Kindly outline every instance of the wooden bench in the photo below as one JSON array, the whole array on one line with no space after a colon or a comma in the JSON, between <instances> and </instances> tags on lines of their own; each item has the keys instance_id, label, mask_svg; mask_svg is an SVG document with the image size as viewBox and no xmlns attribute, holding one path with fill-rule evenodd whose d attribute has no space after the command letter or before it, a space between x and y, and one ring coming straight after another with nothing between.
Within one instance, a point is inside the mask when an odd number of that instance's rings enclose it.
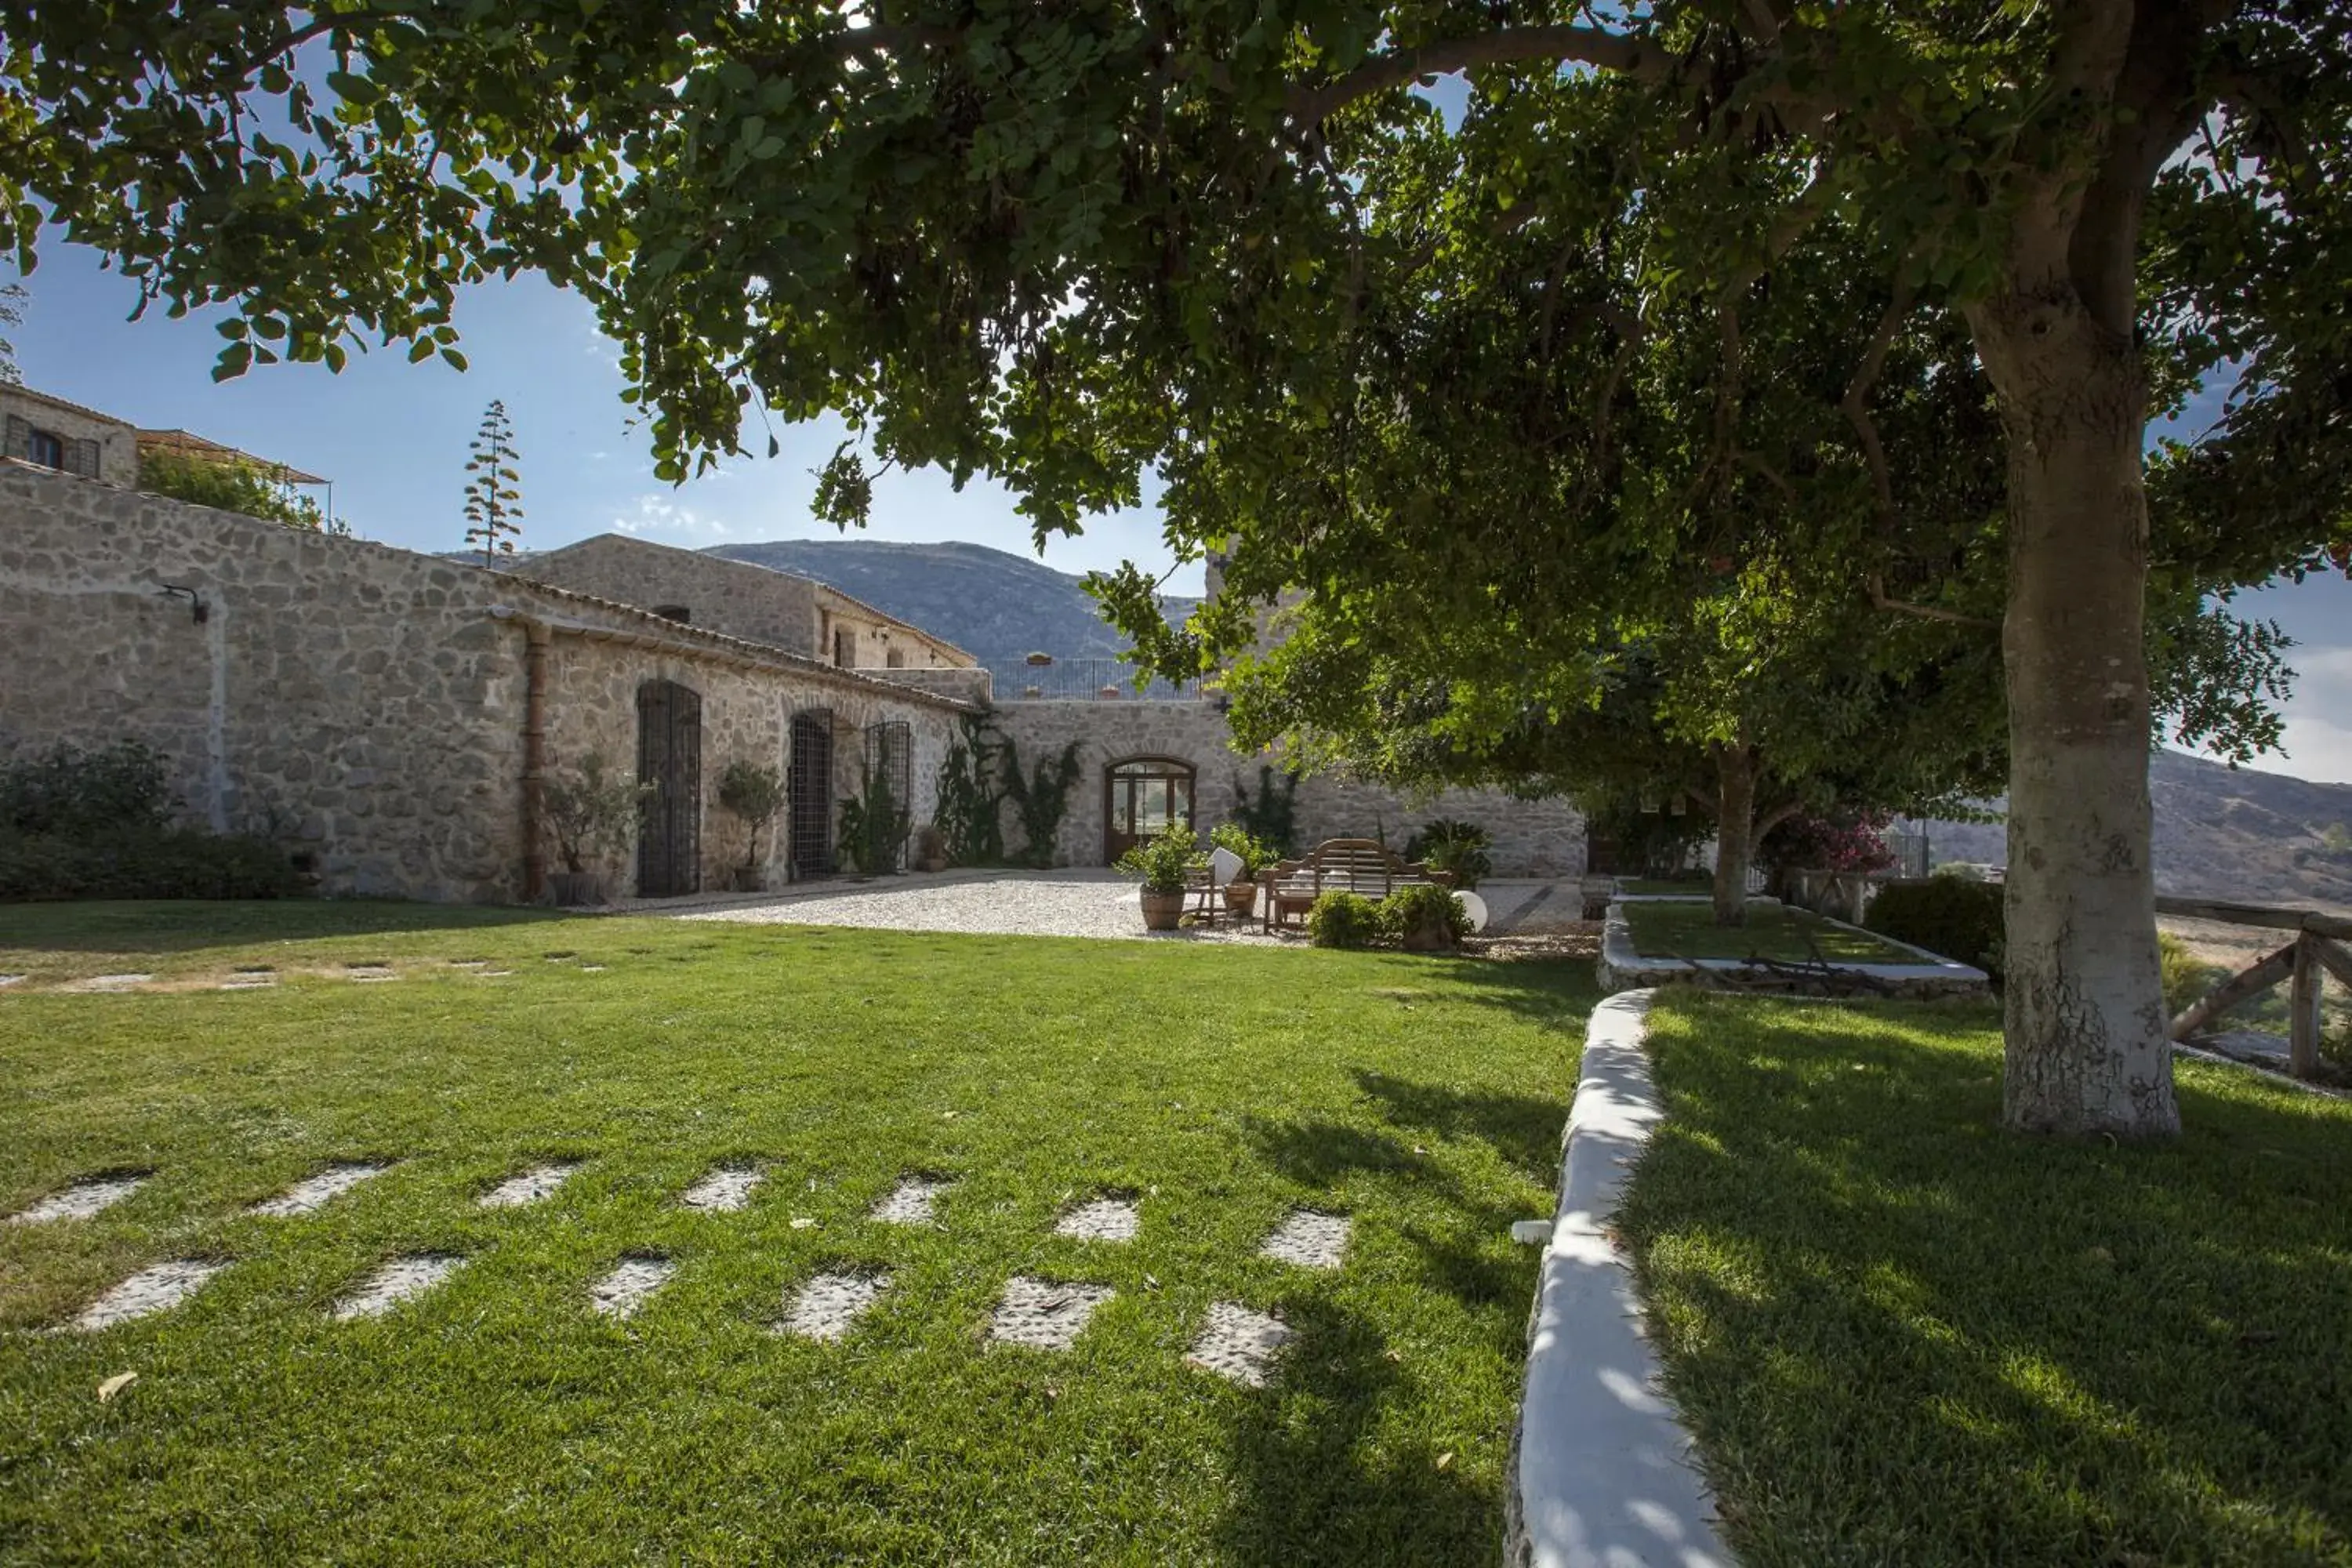
<instances>
[{"instance_id":1,"label":"wooden bench","mask_svg":"<svg viewBox=\"0 0 2352 1568\"><path fill-rule=\"evenodd\" d=\"M1452 886L1452 874L1430 871L1423 862L1407 862L1376 840L1357 838L1328 839L1303 858L1283 861L1260 876L1265 895L1264 928L1270 932L1304 915L1326 891L1351 891L1378 901L1402 887L1415 885Z\"/></svg>"}]
</instances>

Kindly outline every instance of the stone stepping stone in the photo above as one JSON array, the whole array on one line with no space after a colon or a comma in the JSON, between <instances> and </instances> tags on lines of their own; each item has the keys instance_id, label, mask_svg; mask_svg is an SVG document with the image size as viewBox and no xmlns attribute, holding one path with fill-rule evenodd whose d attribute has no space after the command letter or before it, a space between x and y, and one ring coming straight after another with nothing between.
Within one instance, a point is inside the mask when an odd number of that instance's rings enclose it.
<instances>
[{"instance_id":1,"label":"stone stepping stone","mask_svg":"<svg viewBox=\"0 0 2352 1568\"><path fill-rule=\"evenodd\" d=\"M1188 1363L1251 1388L1265 1387L1273 1363L1293 1331L1277 1320L1232 1302L1215 1302L1210 1306L1204 1328L1185 1359Z\"/></svg>"},{"instance_id":2,"label":"stone stepping stone","mask_svg":"<svg viewBox=\"0 0 2352 1568\"><path fill-rule=\"evenodd\" d=\"M86 1178L42 1199L19 1213L8 1216L6 1224L29 1225L92 1217L130 1195L150 1177L147 1172Z\"/></svg>"},{"instance_id":3,"label":"stone stepping stone","mask_svg":"<svg viewBox=\"0 0 2352 1568\"><path fill-rule=\"evenodd\" d=\"M27 976L18 973L0 973L0 989L4 989L22 983Z\"/></svg>"},{"instance_id":4,"label":"stone stepping stone","mask_svg":"<svg viewBox=\"0 0 2352 1568\"><path fill-rule=\"evenodd\" d=\"M1139 1229L1139 1213L1133 1200L1107 1198L1088 1202L1066 1213L1054 1228L1056 1235L1087 1240L1108 1242L1126 1242L1134 1239Z\"/></svg>"},{"instance_id":5,"label":"stone stepping stone","mask_svg":"<svg viewBox=\"0 0 2352 1568\"><path fill-rule=\"evenodd\" d=\"M888 1288L892 1278L888 1273L844 1273L821 1274L810 1279L797 1294L777 1331L824 1342L837 1342L845 1337L856 1321Z\"/></svg>"},{"instance_id":6,"label":"stone stepping stone","mask_svg":"<svg viewBox=\"0 0 2352 1568\"><path fill-rule=\"evenodd\" d=\"M481 970L488 967L488 961L481 959L449 960L450 967L472 970Z\"/></svg>"},{"instance_id":7,"label":"stone stepping stone","mask_svg":"<svg viewBox=\"0 0 2352 1568\"><path fill-rule=\"evenodd\" d=\"M311 1213L342 1194L390 1170L390 1163L338 1163L299 1183L277 1197L254 1204L247 1211L250 1215L266 1217L288 1217Z\"/></svg>"},{"instance_id":8,"label":"stone stepping stone","mask_svg":"<svg viewBox=\"0 0 2352 1568\"><path fill-rule=\"evenodd\" d=\"M99 1331L121 1323L160 1313L179 1305L228 1265L222 1261L203 1259L175 1259L144 1268L122 1281L89 1305L72 1321L71 1328L82 1331Z\"/></svg>"},{"instance_id":9,"label":"stone stepping stone","mask_svg":"<svg viewBox=\"0 0 2352 1568\"><path fill-rule=\"evenodd\" d=\"M239 974L220 983L216 989L224 991L238 991L257 989L274 988L278 983L275 973L254 973L250 974Z\"/></svg>"},{"instance_id":10,"label":"stone stepping stone","mask_svg":"<svg viewBox=\"0 0 2352 1568\"><path fill-rule=\"evenodd\" d=\"M62 988L70 992L87 994L127 991L138 985L152 982L156 976L151 973L126 973L100 975L70 984Z\"/></svg>"},{"instance_id":11,"label":"stone stepping stone","mask_svg":"<svg viewBox=\"0 0 2352 1568\"><path fill-rule=\"evenodd\" d=\"M1353 1222L1349 1217L1300 1209L1293 1211L1269 1237L1261 1249L1261 1256L1297 1267L1320 1269L1335 1269L1341 1266Z\"/></svg>"},{"instance_id":12,"label":"stone stepping stone","mask_svg":"<svg viewBox=\"0 0 2352 1568\"><path fill-rule=\"evenodd\" d=\"M953 1184L944 1179L919 1176L903 1178L893 1192L878 1203L870 1213L870 1217L877 1222L911 1226L935 1225L934 1205L937 1197Z\"/></svg>"},{"instance_id":13,"label":"stone stepping stone","mask_svg":"<svg viewBox=\"0 0 2352 1568\"><path fill-rule=\"evenodd\" d=\"M990 1337L996 1342L1050 1351L1068 1350L1097 1310L1115 1297L1115 1290L1109 1286L1047 1281L1027 1277L1016 1277L1008 1281L992 1319Z\"/></svg>"},{"instance_id":14,"label":"stone stepping stone","mask_svg":"<svg viewBox=\"0 0 2352 1568\"><path fill-rule=\"evenodd\" d=\"M335 1320L344 1321L381 1317L404 1301L425 1293L450 1277L465 1261L455 1255L425 1254L397 1258L383 1265L354 1292L338 1300L331 1310Z\"/></svg>"},{"instance_id":15,"label":"stone stepping stone","mask_svg":"<svg viewBox=\"0 0 2352 1568\"><path fill-rule=\"evenodd\" d=\"M592 1305L598 1313L622 1320L633 1316L676 1272L676 1265L670 1258L651 1255L625 1255L607 1276L592 1287Z\"/></svg>"},{"instance_id":16,"label":"stone stepping stone","mask_svg":"<svg viewBox=\"0 0 2352 1568\"><path fill-rule=\"evenodd\" d=\"M753 1192L765 1179L764 1172L755 1167L727 1167L716 1168L680 1196L682 1206L704 1212L736 1212L747 1207Z\"/></svg>"},{"instance_id":17,"label":"stone stepping stone","mask_svg":"<svg viewBox=\"0 0 2352 1568\"><path fill-rule=\"evenodd\" d=\"M388 965L373 963L353 963L345 965L344 974L346 978L358 983L381 983L397 980L400 975Z\"/></svg>"},{"instance_id":18,"label":"stone stepping stone","mask_svg":"<svg viewBox=\"0 0 2352 1568\"><path fill-rule=\"evenodd\" d=\"M479 1197L478 1206L495 1209L520 1207L538 1203L552 1195L580 1166L581 1161L550 1163L528 1169L509 1178Z\"/></svg>"}]
</instances>

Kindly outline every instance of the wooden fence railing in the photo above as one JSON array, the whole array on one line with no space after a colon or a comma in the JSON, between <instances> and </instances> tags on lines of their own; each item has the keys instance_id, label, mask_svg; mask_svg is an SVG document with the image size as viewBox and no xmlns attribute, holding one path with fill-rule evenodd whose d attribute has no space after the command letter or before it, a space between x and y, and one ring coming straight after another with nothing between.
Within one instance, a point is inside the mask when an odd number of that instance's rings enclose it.
<instances>
[{"instance_id":1,"label":"wooden fence railing","mask_svg":"<svg viewBox=\"0 0 2352 1568\"><path fill-rule=\"evenodd\" d=\"M2169 1022L2169 1037L2180 1041L2221 1014L2284 982L2290 984L2290 1071L2300 1079L2316 1077L2322 1028L2322 975L2327 973L2352 988L2352 949L2342 944L2352 936L2352 919L2309 910L2161 896L2156 901L2158 913L2294 932L2291 941L2231 976Z\"/></svg>"}]
</instances>

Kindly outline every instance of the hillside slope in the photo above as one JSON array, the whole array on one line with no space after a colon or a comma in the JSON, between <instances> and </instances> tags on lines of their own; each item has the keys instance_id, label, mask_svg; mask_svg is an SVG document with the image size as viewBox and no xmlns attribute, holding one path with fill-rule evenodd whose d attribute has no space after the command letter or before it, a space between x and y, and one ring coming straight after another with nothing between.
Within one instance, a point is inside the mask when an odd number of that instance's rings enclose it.
<instances>
[{"instance_id":1,"label":"hillside slope","mask_svg":"<svg viewBox=\"0 0 2352 1568\"><path fill-rule=\"evenodd\" d=\"M1060 659L1119 656L1129 645L1101 620L1077 578L1020 555L969 542L901 543L851 538L725 544L709 549L709 554L811 576L946 639L990 662L1015 660L1032 650L1048 651ZM1198 601L1173 597L1165 602L1172 620L1185 616Z\"/></svg>"},{"instance_id":2,"label":"hillside slope","mask_svg":"<svg viewBox=\"0 0 2352 1568\"><path fill-rule=\"evenodd\" d=\"M2352 907L2352 785L2317 784L2254 769L2235 769L2168 750L2156 755L2151 769L2156 874L2159 892L2273 904ZM2001 824L1929 824L1931 853L1936 861L2006 862L2005 829Z\"/></svg>"}]
</instances>

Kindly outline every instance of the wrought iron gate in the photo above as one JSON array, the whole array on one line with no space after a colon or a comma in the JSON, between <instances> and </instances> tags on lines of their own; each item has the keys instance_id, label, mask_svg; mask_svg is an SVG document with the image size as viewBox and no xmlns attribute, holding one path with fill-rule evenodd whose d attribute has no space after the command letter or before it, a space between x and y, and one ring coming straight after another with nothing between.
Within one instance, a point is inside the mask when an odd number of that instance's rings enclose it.
<instances>
[{"instance_id":1,"label":"wrought iron gate","mask_svg":"<svg viewBox=\"0 0 2352 1568\"><path fill-rule=\"evenodd\" d=\"M891 825L887 836L893 845L890 866L859 867L863 873L901 869L911 820L911 730L907 721L887 721L870 725L865 729L865 774L870 810L877 805L887 812ZM877 800L873 793L878 784L887 800Z\"/></svg>"},{"instance_id":2,"label":"wrought iron gate","mask_svg":"<svg viewBox=\"0 0 2352 1568\"><path fill-rule=\"evenodd\" d=\"M789 859L795 878L809 878L830 874L835 868L833 835L834 809L834 717L831 710L820 709L797 713L791 721L787 788L787 835Z\"/></svg>"},{"instance_id":3,"label":"wrought iron gate","mask_svg":"<svg viewBox=\"0 0 2352 1568\"><path fill-rule=\"evenodd\" d=\"M672 681L644 682L637 694L639 726L638 782L653 787L642 808L637 858L638 894L642 897L667 897L699 891L700 740L700 699L694 690Z\"/></svg>"}]
</instances>

